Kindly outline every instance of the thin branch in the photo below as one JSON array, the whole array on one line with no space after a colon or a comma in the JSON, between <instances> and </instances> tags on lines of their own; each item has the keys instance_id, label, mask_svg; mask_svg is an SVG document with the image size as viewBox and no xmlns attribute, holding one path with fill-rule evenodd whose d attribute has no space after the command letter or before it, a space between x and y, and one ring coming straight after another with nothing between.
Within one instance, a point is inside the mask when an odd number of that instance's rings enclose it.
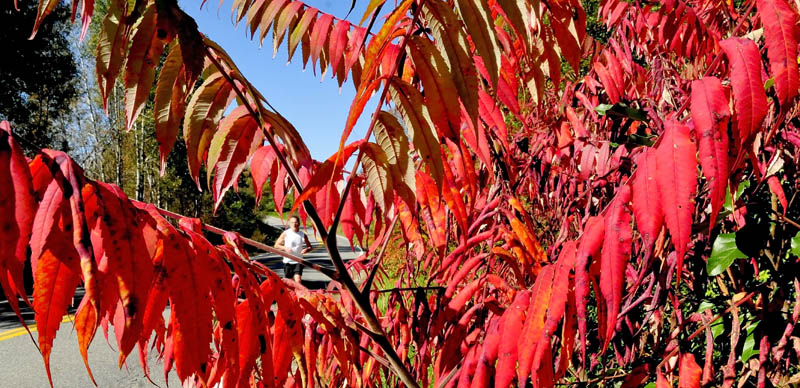
<instances>
[{"instance_id":1,"label":"thin branch","mask_svg":"<svg viewBox=\"0 0 800 388\"><path fill-rule=\"evenodd\" d=\"M797 222L787 217L781 213L777 212L775 212L779 220L791 225L796 228L800 229L800 223Z\"/></svg>"},{"instance_id":2,"label":"thin branch","mask_svg":"<svg viewBox=\"0 0 800 388\"><path fill-rule=\"evenodd\" d=\"M243 243L250 246L294 261L304 266L318 271L333 280L338 280L340 275L333 270L306 260L298 256L293 255L275 248L248 238L241 237ZM178 220L185 217L181 215L167 210L156 207L156 209L161 215ZM203 229L209 232L220 235L224 235L227 231L208 224L202 224ZM144 203L134 200L130 200L135 203Z\"/></svg>"},{"instance_id":3,"label":"thin branch","mask_svg":"<svg viewBox=\"0 0 800 388\"><path fill-rule=\"evenodd\" d=\"M608 380L612 380L628 376L630 372L620 373L613 375L599 377L583 382L560 383L556 383L556 385L563 386L567 386L580 385L582 386L587 385L591 386L600 382Z\"/></svg>"},{"instance_id":4,"label":"thin branch","mask_svg":"<svg viewBox=\"0 0 800 388\"><path fill-rule=\"evenodd\" d=\"M389 363L385 358L378 355L376 353L369 349L363 346L359 345L360 350L363 351L368 354L379 363L385 367L390 368L391 368L390 364Z\"/></svg>"},{"instance_id":5,"label":"thin branch","mask_svg":"<svg viewBox=\"0 0 800 388\"><path fill-rule=\"evenodd\" d=\"M443 379L442 379L438 386L438 388L442 388L446 387L460 369L460 367L456 365L451 372Z\"/></svg>"},{"instance_id":6,"label":"thin branch","mask_svg":"<svg viewBox=\"0 0 800 388\"><path fill-rule=\"evenodd\" d=\"M442 286L427 286L425 287L403 287L387 289L377 290L374 292L382 293L397 292L420 291L444 291L446 288Z\"/></svg>"}]
</instances>

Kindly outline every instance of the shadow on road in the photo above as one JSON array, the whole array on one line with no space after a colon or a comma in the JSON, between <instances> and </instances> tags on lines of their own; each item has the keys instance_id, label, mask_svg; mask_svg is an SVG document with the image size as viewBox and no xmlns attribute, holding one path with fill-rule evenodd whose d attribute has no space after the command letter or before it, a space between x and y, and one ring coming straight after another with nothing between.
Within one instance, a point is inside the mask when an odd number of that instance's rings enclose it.
<instances>
[{"instance_id":1,"label":"shadow on road","mask_svg":"<svg viewBox=\"0 0 800 388\"><path fill-rule=\"evenodd\" d=\"M19 319L11 307L7 299L3 294L0 298L0 331L21 327ZM21 299L18 301L21 314L26 323L30 325L35 323L35 317L34 310L26 303ZM73 301L71 305L67 310L67 314L74 314L85 292L86 291L80 286L73 297ZM33 295L28 295L28 298L33 302Z\"/></svg>"}]
</instances>

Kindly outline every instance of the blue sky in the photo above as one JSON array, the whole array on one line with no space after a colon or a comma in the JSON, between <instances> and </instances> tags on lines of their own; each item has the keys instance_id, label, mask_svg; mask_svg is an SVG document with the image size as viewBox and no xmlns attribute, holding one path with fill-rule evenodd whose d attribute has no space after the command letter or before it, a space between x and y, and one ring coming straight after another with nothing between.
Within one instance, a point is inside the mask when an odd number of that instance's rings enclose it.
<instances>
[{"instance_id":1,"label":"blue sky","mask_svg":"<svg viewBox=\"0 0 800 388\"><path fill-rule=\"evenodd\" d=\"M271 32L265 39L263 48L258 46L258 31L254 42L249 39L244 23L234 27L231 16L232 1L228 0L218 7L219 1L209 0L201 11L197 0L180 0L181 7L196 20L200 30L223 47L229 54L243 73L279 112L295 126L305 140L313 158L323 160L337 151L341 135L350 105L355 95L354 86L348 81L342 85L341 92L336 80L331 78L330 71L321 83L319 73L315 76L310 66L303 72L299 46L291 63L287 64L286 38L273 59ZM351 5L351 0L309 0L304 3L342 19L346 15ZM350 141L362 138L369 123L369 117L376 107L374 100L368 105L350 137ZM354 25L360 21L368 0L359 0L348 18ZM391 0L385 9L390 9Z\"/></svg>"}]
</instances>

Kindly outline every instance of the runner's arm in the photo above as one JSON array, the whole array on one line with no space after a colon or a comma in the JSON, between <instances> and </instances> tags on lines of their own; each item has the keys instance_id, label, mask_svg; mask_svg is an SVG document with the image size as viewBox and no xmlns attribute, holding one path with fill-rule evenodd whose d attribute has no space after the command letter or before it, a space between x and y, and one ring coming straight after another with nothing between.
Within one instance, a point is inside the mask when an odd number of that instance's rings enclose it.
<instances>
[{"instance_id":1,"label":"runner's arm","mask_svg":"<svg viewBox=\"0 0 800 388\"><path fill-rule=\"evenodd\" d=\"M280 249L285 251L284 241L285 239L285 232L286 231L282 232L278 239L276 241L274 245L274 246L276 249Z\"/></svg>"}]
</instances>

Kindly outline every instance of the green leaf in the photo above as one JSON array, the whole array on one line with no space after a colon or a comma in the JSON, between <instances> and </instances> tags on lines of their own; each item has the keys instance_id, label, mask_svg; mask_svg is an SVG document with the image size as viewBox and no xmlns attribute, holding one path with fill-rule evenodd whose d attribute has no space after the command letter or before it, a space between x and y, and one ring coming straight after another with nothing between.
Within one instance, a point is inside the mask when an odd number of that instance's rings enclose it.
<instances>
[{"instance_id":1,"label":"green leaf","mask_svg":"<svg viewBox=\"0 0 800 388\"><path fill-rule=\"evenodd\" d=\"M758 321L747 328L747 336L743 348L742 352L741 357L742 362L745 363L751 358L759 354L759 350L755 349L755 344L754 331L757 326Z\"/></svg>"},{"instance_id":2,"label":"green leaf","mask_svg":"<svg viewBox=\"0 0 800 388\"><path fill-rule=\"evenodd\" d=\"M746 180L741 183L737 189L736 193L735 198L731 198L730 192L726 190L726 198L724 206L728 213L732 213L735 209L734 208L734 204L737 199L742 195L745 189L749 188L750 182Z\"/></svg>"},{"instance_id":3,"label":"green leaf","mask_svg":"<svg viewBox=\"0 0 800 388\"><path fill-rule=\"evenodd\" d=\"M714 242L711 255L707 261L706 265L709 276L716 276L722 273L732 264L735 259L742 258L746 258L748 257L737 248L735 240L735 233L729 233L727 234L720 234Z\"/></svg>"},{"instance_id":4,"label":"green leaf","mask_svg":"<svg viewBox=\"0 0 800 388\"><path fill-rule=\"evenodd\" d=\"M765 91L767 90L774 85L774 78L771 78L767 79L764 85L764 89Z\"/></svg>"},{"instance_id":5,"label":"green leaf","mask_svg":"<svg viewBox=\"0 0 800 388\"><path fill-rule=\"evenodd\" d=\"M605 115L607 111L614 107L610 104L600 104L593 109L600 115Z\"/></svg>"},{"instance_id":6,"label":"green leaf","mask_svg":"<svg viewBox=\"0 0 800 388\"><path fill-rule=\"evenodd\" d=\"M703 300L700 304L699 309L698 307L697 313L701 313L706 310L712 309L712 313L715 306L715 304L709 301L705 300Z\"/></svg>"},{"instance_id":7,"label":"green leaf","mask_svg":"<svg viewBox=\"0 0 800 388\"><path fill-rule=\"evenodd\" d=\"M647 121L647 115L645 111L640 109L634 108L620 103L623 109L624 115L631 119L639 121Z\"/></svg>"},{"instance_id":8,"label":"green leaf","mask_svg":"<svg viewBox=\"0 0 800 388\"><path fill-rule=\"evenodd\" d=\"M759 271L758 278L759 282L762 283L766 283L771 278L771 274L769 270L764 269L764 270Z\"/></svg>"},{"instance_id":9,"label":"green leaf","mask_svg":"<svg viewBox=\"0 0 800 388\"><path fill-rule=\"evenodd\" d=\"M632 107L622 102L613 105L609 104L600 104L593 109L600 115L606 115L623 118L626 118L639 121L647 121L647 114L644 110Z\"/></svg>"},{"instance_id":10,"label":"green leaf","mask_svg":"<svg viewBox=\"0 0 800 388\"><path fill-rule=\"evenodd\" d=\"M791 250L790 252L794 255L800 257L800 232L799 232L792 238L791 243Z\"/></svg>"},{"instance_id":11,"label":"green leaf","mask_svg":"<svg viewBox=\"0 0 800 388\"><path fill-rule=\"evenodd\" d=\"M655 142L654 143L653 137L649 136L644 136L637 134L632 134L627 137L626 142L627 144L631 144L635 146L638 145L653 146Z\"/></svg>"},{"instance_id":12,"label":"green leaf","mask_svg":"<svg viewBox=\"0 0 800 388\"><path fill-rule=\"evenodd\" d=\"M725 330L725 326L723 320L719 320L710 326L713 338L715 339L722 334Z\"/></svg>"}]
</instances>

